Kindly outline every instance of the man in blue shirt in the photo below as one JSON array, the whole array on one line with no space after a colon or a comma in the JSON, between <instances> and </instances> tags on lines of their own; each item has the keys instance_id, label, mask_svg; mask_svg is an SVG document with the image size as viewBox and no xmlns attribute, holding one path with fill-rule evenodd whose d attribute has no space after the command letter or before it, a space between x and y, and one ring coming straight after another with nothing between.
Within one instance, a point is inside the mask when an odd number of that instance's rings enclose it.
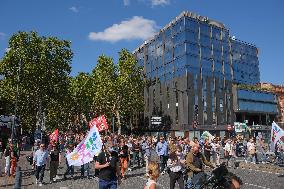
<instances>
[{"instance_id":1,"label":"man in blue shirt","mask_svg":"<svg viewBox=\"0 0 284 189\"><path fill-rule=\"evenodd\" d=\"M39 186L42 186L42 182L43 180L44 174L46 163L48 159L48 152L49 151L45 150L45 144L40 144L40 149L38 149L35 153L34 157L34 161L33 166L35 166L36 170L36 174L35 172L36 178L36 184L40 183L39 184Z\"/></svg>"},{"instance_id":2,"label":"man in blue shirt","mask_svg":"<svg viewBox=\"0 0 284 189\"><path fill-rule=\"evenodd\" d=\"M163 176L164 173L165 174L164 170L167 162L168 148L168 146L164 139L164 137L160 137L160 141L158 142L156 147L156 151L160 158L160 168Z\"/></svg>"}]
</instances>

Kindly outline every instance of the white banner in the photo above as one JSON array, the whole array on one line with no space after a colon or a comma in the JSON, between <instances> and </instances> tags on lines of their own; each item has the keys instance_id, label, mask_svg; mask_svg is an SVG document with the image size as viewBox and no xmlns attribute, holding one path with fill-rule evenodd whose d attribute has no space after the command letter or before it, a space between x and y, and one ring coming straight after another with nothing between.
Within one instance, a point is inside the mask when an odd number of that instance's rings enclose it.
<instances>
[{"instance_id":1,"label":"white banner","mask_svg":"<svg viewBox=\"0 0 284 189\"><path fill-rule=\"evenodd\" d=\"M212 134L211 136L211 133L207 131L204 131L201 137L202 138L205 140L207 138L209 141L210 142L215 138Z\"/></svg>"},{"instance_id":2,"label":"white banner","mask_svg":"<svg viewBox=\"0 0 284 189\"><path fill-rule=\"evenodd\" d=\"M77 147L71 153L67 155L67 160L69 165L80 166L89 162L93 160L94 155L100 152L102 148L102 141L100 135L96 126L94 127L92 127L89 132L85 139L79 143Z\"/></svg>"},{"instance_id":3,"label":"white banner","mask_svg":"<svg viewBox=\"0 0 284 189\"><path fill-rule=\"evenodd\" d=\"M278 126L275 122L272 123L271 136L271 140L273 149L271 150L273 151L275 150L275 146L277 142L280 142L281 146L283 144L282 140L284 139L284 130Z\"/></svg>"}]
</instances>

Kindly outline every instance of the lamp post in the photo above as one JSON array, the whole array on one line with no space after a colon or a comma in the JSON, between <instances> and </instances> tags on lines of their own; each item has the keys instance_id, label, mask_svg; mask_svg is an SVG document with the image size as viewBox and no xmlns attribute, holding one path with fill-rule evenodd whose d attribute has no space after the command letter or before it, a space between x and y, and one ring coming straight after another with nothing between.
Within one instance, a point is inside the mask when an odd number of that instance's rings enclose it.
<instances>
[{"instance_id":1,"label":"lamp post","mask_svg":"<svg viewBox=\"0 0 284 189\"><path fill-rule=\"evenodd\" d=\"M16 97L15 106L13 120L12 128L11 137L12 142L13 142L14 136L14 132L15 128L16 120L18 105L19 88L20 78L21 62L21 60L20 60L18 68L17 78L16 91Z\"/></svg>"}]
</instances>

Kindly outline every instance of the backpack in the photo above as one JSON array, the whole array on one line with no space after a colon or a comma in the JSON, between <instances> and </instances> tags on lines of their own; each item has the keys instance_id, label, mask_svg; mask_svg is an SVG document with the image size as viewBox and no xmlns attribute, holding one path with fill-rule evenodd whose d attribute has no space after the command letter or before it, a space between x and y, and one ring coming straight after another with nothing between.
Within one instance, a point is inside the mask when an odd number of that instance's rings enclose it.
<instances>
[{"instance_id":1,"label":"backpack","mask_svg":"<svg viewBox=\"0 0 284 189\"><path fill-rule=\"evenodd\" d=\"M156 151L153 149L150 150L150 155L148 159L149 161L156 162L158 163L160 160L160 158Z\"/></svg>"}]
</instances>

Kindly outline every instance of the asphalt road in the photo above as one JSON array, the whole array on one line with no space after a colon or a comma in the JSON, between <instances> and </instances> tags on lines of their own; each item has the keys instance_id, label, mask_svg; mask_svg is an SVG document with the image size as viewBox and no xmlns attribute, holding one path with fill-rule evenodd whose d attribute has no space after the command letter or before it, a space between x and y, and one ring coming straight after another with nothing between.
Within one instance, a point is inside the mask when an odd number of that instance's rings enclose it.
<instances>
[{"instance_id":1,"label":"asphalt road","mask_svg":"<svg viewBox=\"0 0 284 189\"><path fill-rule=\"evenodd\" d=\"M22 168L23 180L22 185L22 189L31 189L36 188L53 189L98 189L98 182L97 178L89 179L86 178L82 179L79 177L80 173L79 167L75 169L75 175L74 179L68 179L64 181L62 179L62 175L65 170L65 162L62 166L59 171L59 178L56 183L48 184L49 176L49 171L45 171L44 185L41 187L35 185L35 178L33 174L32 176L33 171L28 163L25 158L26 153L22 153L25 154L20 159L19 164ZM242 179L244 184L241 188L246 189L255 189L259 188L266 189L284 189L284 168L278 168L278 171L270 171L273 169L266 169L261 165L255 165L251 166L247 165L234 169L229 169L238 175ZM147 179L144 175L145 168L141 168L126 173L127 179L123 181L119 188L122 189L143 189ZM13 179L5 177L0 177L0 188L13 188ZM160 188L165 189L169 189L169 177L166 173L165 175L161 175L158 181ZM2 158L2 165L4 160ZM90 174L93 174L92 170ZM177 184L175 188L178 188ZM262 169L257 169L260 167Z\"/></svg>"}]
</instances>

